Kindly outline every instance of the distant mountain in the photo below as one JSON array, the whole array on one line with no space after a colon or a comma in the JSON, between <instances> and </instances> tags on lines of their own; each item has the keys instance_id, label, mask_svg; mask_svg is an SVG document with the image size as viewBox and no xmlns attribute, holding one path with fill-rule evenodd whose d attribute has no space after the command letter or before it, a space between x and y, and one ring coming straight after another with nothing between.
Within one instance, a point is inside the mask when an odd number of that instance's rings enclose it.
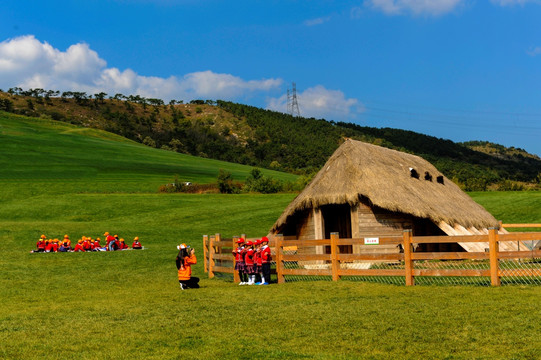
<instances>
[{"instance_id":1,"label":"distant mountain","mask_svg":"<svg viewBox=\"0 0 541 360\"><path fill-rule=\"evenodd\" d=\"M541 158L518 148L506 148L501 145L478 141L458 143L410 131L388 128L365 127L350 123L329 121L322 119L295 117L277 112L225 101L196 100L186 104L174 101L166 105L162 100L118 94L108 97L103 93L92 95L80 92L68 92L62 93L37 89L25 91L16 87L8 92L0 92L0 110L38 117L46 117L83 126L102 129L154 147L200 156L299 174L309 174L318 170L345 138L351 138L419 155L432 163L447 176L467 190L484 190L488 188L521 189L527 186L537 186L541 177Z\"/></svg>"}]
</instances>

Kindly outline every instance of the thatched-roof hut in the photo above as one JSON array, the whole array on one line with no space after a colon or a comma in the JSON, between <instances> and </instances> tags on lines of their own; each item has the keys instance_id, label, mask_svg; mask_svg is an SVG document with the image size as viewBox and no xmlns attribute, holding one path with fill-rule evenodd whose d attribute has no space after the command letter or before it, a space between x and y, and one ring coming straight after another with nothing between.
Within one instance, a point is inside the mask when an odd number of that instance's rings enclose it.
<instances>
[{"instance_id":1,"label":"thatched-roof hut","mask_svg":"<svg viewBox=\"0 0 541 360\"><path fill-rule=\"evenodd\" d=\"M348 139L333 154L307 187L290 203L271 229L270 235L281 233L285 236L294 236L300 239L327 239L331 232L338 232L341 238L358 238L368 236L378 236L401 235L403 230L412 229L414 236L433 235L461 235L486 233L488 227L498 227L498 221L480 205L475 202L455 184L444 176L429 162L417 156L362 142ZM445 244L423 245L426 250L485 251L482 243L464 243L452 248Z\"/></svg>"}]
</instances>

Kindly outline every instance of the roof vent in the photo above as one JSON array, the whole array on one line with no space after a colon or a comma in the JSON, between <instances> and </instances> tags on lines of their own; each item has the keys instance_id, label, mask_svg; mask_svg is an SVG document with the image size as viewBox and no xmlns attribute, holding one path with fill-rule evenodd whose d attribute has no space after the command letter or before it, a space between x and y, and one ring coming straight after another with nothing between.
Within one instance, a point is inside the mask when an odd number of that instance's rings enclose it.
<instances>
[{"instance_id":1,"label":"roof vent","mask_svg":"<svg viewBox=\"0 0 541 360\"><path fill-rule=\"evenodd\" d=\"M432 176L429 172L425 172L424 179L428 181L432 181Z\"/></svg>"},{"instance_id":2,"label":"roof vent","mask_svg":"<svg viewBox=\"0 0 541 360\"><path fill-rule=\"evenodd\" d=\"M441 175L437 177L437 183L442 184L444 184L444 180L443 175L442 177Z\"/></svg>"},{"instance_id":3,"label":"roof vent","mask_svg":"<svg viewBox=\"0 0 541 360\"><path fill-rule=\"evenodd\" d=\"M410 176L414 178L419 179L419 175L417 171L413 168L410 167L409 169L410 171Z\"/></svg>"}]
</instances>

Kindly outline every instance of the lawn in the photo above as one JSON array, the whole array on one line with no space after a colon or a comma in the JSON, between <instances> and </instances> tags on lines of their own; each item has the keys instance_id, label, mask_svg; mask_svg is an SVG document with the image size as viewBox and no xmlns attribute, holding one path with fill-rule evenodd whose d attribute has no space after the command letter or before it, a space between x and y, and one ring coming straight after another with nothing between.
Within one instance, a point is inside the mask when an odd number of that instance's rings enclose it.
<instances>
[{"instance_id":1,"label":"lawn","mask_svg":"<svg viewBox=\"0 0 541 360\"><path fill-rule=\"evenodd\" d=\"M541 357L541 346L535 337L541 330L538 305L541 288L533 286L509 286L498 288L467 286L420 286L409 288L399 286L348 281L332 282L299 282L263 287L241 287L221 279L205 280L201 264L195 265L194 274L202 278L200 290L179 291L174 262L177 244L184 242L194 245L201 260L202 235L220 232L225 237L245 233L251 236L264 236L281 212L293 198L294 194L262 195L218 195L157 194L157 186L178 174L192 182L215 178L218 168L227 168L240 180L250 172L250 167L211 161L149 148L103 133L48 121L0 115L0 289L0 358L13 359L290 359L306 358L327 359L426 359L536 359ZM146 250L105 253L69 253L29 254L40 234L59 237L67 233L75 240L83 235L100 236L105 231L117 233L130 241L136 236L140 237ZM540 222L541 193L474 193L472 197L505 222Z\"/></svg>"}]
</instances>

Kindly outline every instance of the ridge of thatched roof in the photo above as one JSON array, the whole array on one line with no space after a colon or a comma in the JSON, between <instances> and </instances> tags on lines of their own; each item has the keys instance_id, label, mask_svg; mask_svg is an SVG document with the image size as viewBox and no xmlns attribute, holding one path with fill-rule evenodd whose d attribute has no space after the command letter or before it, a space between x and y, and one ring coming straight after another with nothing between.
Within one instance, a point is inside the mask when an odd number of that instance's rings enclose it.
<instances>
[{"instance_id":1,"label":"ridge of thatched roof","mask_svg":"<svg viewBox=\"0 0 541 360\"><path fill-rule=\"evenodd\" d=\"M275 231L286 223L288 217L300 210L331 204L357 204L363 199L376 206L391 211L409 214L417 217L430 219L436 224L443 222L453 225L458 224L467 227L485 228L499 225L497 220L481 206L475 202L455 184L444 176L431 164L418 156L354 140L348 139L340 146L306 187L288 206L270 230ZM412 169L418 174L418 178L412 177Z\"/></svg>"}]
</instances>

